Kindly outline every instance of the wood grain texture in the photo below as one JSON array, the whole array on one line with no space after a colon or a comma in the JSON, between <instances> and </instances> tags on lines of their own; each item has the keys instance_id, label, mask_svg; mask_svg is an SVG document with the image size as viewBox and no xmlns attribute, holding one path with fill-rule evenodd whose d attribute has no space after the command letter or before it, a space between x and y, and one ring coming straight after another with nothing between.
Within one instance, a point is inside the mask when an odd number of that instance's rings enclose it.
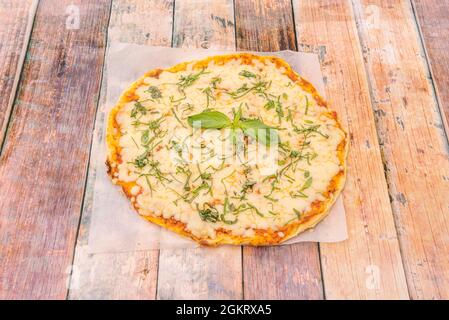
<instances>
[{"instance_id":1,"label":"wood grain texture","mask_svg":"<svg viewBox=\"0 0 449 320\"><path fill-rule=\"evenodd\" d=\"M158 299L206 299L210 300L223 299L242 299L242 277L241 248L228 246L217 248L177 249L161 249L159 259L158 294Z\"/></svg>"},{"instance_id":2,"label":"wood grain texture","mask_svg":"<svg viewBox=\"0 0 449 320\"><path fill-rule=\"evenodd\" d=\"M153 250L134 252L94 254L88 254L88 233L92 213L93 191L95 179L95 160L92 156L90 165L82 216L75 256L69 295L69 299L156 299L156 294L159 250ZM170 46L172 34L173 0L159 0L150 2L137 0L127 0L125 1L113 1L108 32L108 45L114 41L151 45ZM103 107L100 107L97 114L92 149L98 150L100 144L104 144L103 128L107 115ZM100 94L100 106L106 105L106 82L104 76ZM107 75L108 67L105 63L103 74Z\"/></svg>"},{"instance_id":3,"label":"wood grain texture","mask_svg":"<svg viewBox=\"0 0 449 320\"><path fill-rule=\"evenodd\" d=\"M241 247L225 246L217 248L177 249L161 249L159 259L158 294L158 299L242 299L242 276ZM214 1L200 0L177 1L175 5L173 45L181 47L194 47L228 49L235 49L233 1L225 0Z\"/></svg>"},{"instance_id":4,"label":"wood grain texture","mask_svg":"<svg viewBox=\"0 0 449 320\"><path fill-rule=\"evenodd\" d=\"M235 23L233 17L233 1L179 0L112 0L91 2L78 0L41 0L0 161L0 265L0 298L63 299L67 294L66 280L70 280L69 299L165 299L175 298L318 299L323 298L338 299L449 298L449 214L449 151L443 129L448 133L448 1L419 0L293 0L294 16L290 0L235 0ZM88 255L87 245L95 170L89 169L86 194L82 203L91 136L100 86L106 35L110 8L112 13L107 40L152 45L233 49L272 51L290 48L319 54L326 85L326 95L350 134L347 184L343 195L348 221L349 239L343 243L327 244L303 244L272 248L244 248L226 247L218 249L170 250ZM20 64L20 49L24 44L27 11L31 1L0 0L0 129L8 115L8 99L14 92L14 76ZM72 4L80 7L80 29L66 29L67 6ZM418 17L439 104L435 97L413 13ZM100 144L105 114L100 110L96 115L93 146ZM72 259L81 206L83 211L73 266ZM105 97L104 80L100 94L100 106ZM172 20L175 6L175 25Z\"/></svg>"},{"instance_id":5,"label":"wood grain texture","mask_svg":"<svg viewBox=\"0 0 449 320\"><path fill-rule=\"evenodd\" d=\"M71 271L69 299L105 299L109 300L126 299L154 299L156 290L158 261L158 250L153 250L128 253L128 252L96 254L88 254L88 246L78 245L76 249L76 255L75 262Z\"/></svg>"},{"instance_id":6,"label":"wood grain texture","mask_svg":"<svg viewBox=\"0 0 449 320\"><path fill-rule=\"evenodd\" d=\"M66 297L67 271L71 264L79 219L94 117L97 101L105 43L105 28L109 14L109 1L86 2L79 6L80 28L74 30L66 28L66 7L74 1L40 1L36 17L30 45L11 121L0 162L0 194L4 195L0 204L0 298L62 299Z\"/></svg>"},{"instance_id":7,"label":"wood grain texture","mask_svg":"<svg viewBox=\"0 0 449 320\"><path fill-rule=\"evenodd\" d=\"M113 41L138 44L146 45L165 46L170 46L172 38L172 26L174 0L155 0L151 1L133 0L113 0L110 25L108 32L108 40Z\"/></svg>"},{"instance_id":8,"label":"wood grain texture","mask_svg":"<svg viewBox=\"0 0 449 320\"><path fill-rule=\"evenodd\" d=\"M260 1L252 0L235 0L236 29L237 45L239 49L243 50L266 51L275 51L287 49L296 50L296 45L291 1L286 0L281 0L277 1L271 0L264 0Z\"/></svg>"},{"instance_id":9,"label":"wood grain texture","mask_svg":"<svg viewBox=\"0 0 449 320\"><path fill-rule=\"evenodd\" d=\"M375 124L375 120L370 99L369 85L363 63L362 54L350 1L330 0L315 0L301 1L295 0L294 5L297 36L300 50L320 53L322 70L326 86L326 94L331 108L337 111L339 117L349 133L348 176L343 195L348 227L349 239L340 243L320 244L322 270L326 298L333 299L399 299L408 298L406 282L384 173Z\"/></svg>"},{"instance_id":10,"label":"wood grain texture","mask_svg":"<svg viewBox=\"0 0 449 320\"><path fill-rule=\"evenodd\" d=\"M177 1L175 7L175 17L173 40L173 47L214 49L224 49L231 50L235 48L235 30L233 14L233 1L229 0L210 1L206 0L190 0L186 1Z\"/></svg>"},{"instance_id":11,"label":"wood grain texture","mask_svg":"<svg viewBox=\"0 0 449 320\"><path fill-rule=\"evenodd\" d=\"M365 55L366 67L371 83L374 106L377 117L377 126L383 154L389 187L410 295L414 299L449 299L449 294L449 199L447 192L449 188L449 150L439 111L429 78L430 76L410 2L403 0L388 1L384 0L367 1L353 0L363 46L366 48ZM373 12L378 15L378 23L371 18Z\"/></svg>"},{"instance_id":12,"label":"wood grain texture","mask_svg":"<svg viewBox=\"0 0 449 320\"><path fill-rule=\"evenodd\" d=\"M446 135L449 136L449 1L433 0L412 0L416 17L418 21L432 73L443 122L446 130Z\"/></svg>"},{"instance_id":13,"label":"wood grain texture","mask_svg":"<svg viewBox=\"0 0 449 320\"><path fill-rule=\"evenodd\" d=\"M322 299L323 295L318 248L317 243L302 243L283 247L275 247L259 248L245 247L243 251L244 295L245 299ZM273 51L289 49L296 50L292 10L290 1L243 1L235 1L236 19L237 49L242 50L267 51Z\"/></svg>"},{"instance_id":14,"label":"wood grain texture","mask_svg":"<svg viewBox=\"0 0 449 320\"><path fill-rule=\"evenodd\" d=\"M323 290L320 269L320 262L316 243L301 243L297 244L276 247L258 248L245 247L243 252L244 292L245 299L305 299L314 300L323 298Z\"/></svg>"},{"instance_id":15,"label":"wood grain texture","mask_svg":"<svg viewBox=\"0 0 449 320\"><path fill-rule=\"evenodd\" d=\"M23 1L7 0L0 0L0 95L0 147L3 141L8 121L12 108L13 101L22 67L27 46L32 27L33 22L36 9L36 1L30 0Z\"/></svg>"}]
</instances>

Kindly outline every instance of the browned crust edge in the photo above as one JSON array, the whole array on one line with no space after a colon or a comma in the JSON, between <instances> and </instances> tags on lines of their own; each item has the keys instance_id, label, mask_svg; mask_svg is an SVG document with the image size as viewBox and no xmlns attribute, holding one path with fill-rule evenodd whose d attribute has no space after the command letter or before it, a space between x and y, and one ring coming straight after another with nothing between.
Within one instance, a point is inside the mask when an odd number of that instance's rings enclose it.
<instances>
[{"instance_id":1,"label":"browned crust edge","mask_svg":"<svg viewBox=\"0 0 449 320\"><path fill-rule=\"evenodd\" d=\"M222 244L245 245L262 246L279 244L314 226L327 216L330 208L334 203L343 189L346 177L346 159L348 148L347 134L338 120L336 112L329 111L329 115L335 119L338 127L345 133L345 138L338 146L338 154L342 170L332 178L325 194L326 200L312 202L312 210L299 220L288 224L278 230L266 229L255 229L255 236L248 237L233 235L229 231L222 229L216 229L216 238L201 238L194 235L186 228L186 224L173 218L168 219L151 214L141 216L151 222L177 233L190 238L203 245L214 246ZM117 170L117 164L121 162L119 145L120 131L116 119L116 115L125 104L139 98L135 93L136 89L143 84L146 77L158 77L162 71L177 72L185 70L189 62L184 62L165 69L155 69L146 73L129 87L121 96L118 102L109 114L106 138L108 153L106 163L109 175L114 179L114 174ZM212 56L198 61L193 65L194 69L204 68L212 61L216 64L224 64L231 60L238 59L244 64L252 65L254 59L264 63L269 60L279 68L285 68L285 74L305 91L311 94L319 105L328 108L327 104L310 82L298 75L287 62L277 57L271 56L260 56L248 53L231 54ZM132 201L131 189L135 184L135 182L128 183L120 181L114 182L121 186L123 191L128 198ZM133 207L138 211L132 200Z\"/></svg>"}]
</instances>

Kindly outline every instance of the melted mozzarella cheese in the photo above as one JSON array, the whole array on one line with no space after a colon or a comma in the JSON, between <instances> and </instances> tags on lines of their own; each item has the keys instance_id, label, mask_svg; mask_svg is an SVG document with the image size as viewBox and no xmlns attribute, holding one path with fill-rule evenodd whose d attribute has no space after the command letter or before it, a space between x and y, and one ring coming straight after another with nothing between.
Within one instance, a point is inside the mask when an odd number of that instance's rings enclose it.
<instances>
[{"instance_id":1,"label":"melted mozzarella cheese","mask_svg":"<svg viewBox=\"0 0 449 320\"><path fill-rule=\"evenodd\" d=\"M120 181L137 183L130 191L136 199L136 205L142 215L152 214L166 218L173 218L186 224L186 228L195 236L214 238L218 229L230 230L235 235L249 236L254 235L254 229L268 229L277 230L309 211L314 200L322 200L332 178L342 170L336 149L345 136L334 119L328 115L328 110L318 105L312 96L290 80L283 68L276 67L273 63L254 61L254 65L243 65L236 59L222 65L217 65L211 62L200 76L190 85L180 90L180 80L200 71L189 64L185 71L175 72L163 71L157 78L148 76L135 92L146 112L135 114L135 101L127 103L115 116L121 131L120 146L121 162L118 166L118 177ZM227 148L233 148L231 137L226 137L225 130L207 129L198 137L186 121L188 116L200 113L207 108L225 113L231 120L238 107L242 107L242 117L261 120L268 126L276 127L282 144L288 146L289 151L279 153L276 171L267 174L263 169L263 164L257 161L248 164L240 159L225 161L216 155L227 154L219 142L227 143ZM144 133L148 132L149 122L160 120L157 134L149 130L149 138L155 136L154 143L158 143L147 155L143 166L136 166L136 160L146 152ZM263 94L252 91L236 99L229 93L236 92L245 84L250 88L256 81L265 81L270 84ZM199 211L212 207L218 218L214 221L205 219ZM279 115L274 108L267 107L267 100L279 101L283 115ZM192 161L194 146L202 151L200 162ZM318 130L305 137L300 129L318 126ZM160 89L161 98L153 98L150 88ZM257 75L257 79L241 76L242 70ZM247 147L249 155L258 148L265 148L258 144ZM249 180L253 184L242 198L242 190ZM301 153L301 160L292 156L293 151ZM210 177L204 180L200 173L209 173ZM225 198L232 207L225 209ZM213 88L214 78L220 80ZM211 91L211 96L205 93L208 87ZM277 173L278 177L276 184L273 178ZM278 173L287 166L282 175ZM203 181L207 186L201 190ZM198 187L200 192L192 194ZM240 211L232 211L241 206Z\"/></svg>"}]
</instances>

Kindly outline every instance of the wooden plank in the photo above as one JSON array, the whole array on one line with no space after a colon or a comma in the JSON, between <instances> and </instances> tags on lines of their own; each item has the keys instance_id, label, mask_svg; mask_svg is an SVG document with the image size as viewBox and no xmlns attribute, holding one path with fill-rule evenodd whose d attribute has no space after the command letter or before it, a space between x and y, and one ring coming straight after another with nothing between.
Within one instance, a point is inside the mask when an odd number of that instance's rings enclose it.
<instances>
[{"instance_id":1,"label":"wooden plank","mask_svg":"<svg viewBox=\"0 0 449 320\"><path fill-rule=\"evenodd\" d=\"M366 49L365 55L366 67L371 83L374 110L377 115L377 124L390 192L410 295L414 299L449 299L449 237L449 198L447 194L449 187L449 150L439 111L430 80L430 76L410 2L403 0L388 1L384 0L353 0L359 28L362 44ZM377 15L378 23L371 18L373 14Z\"/></svg>"},{"instance_id":2,"label":"wooden plank","mask_svg":"<svg viewBox=\"0 0 449 320\"><path fill-rule=\"evenodd\" d=\"M415 14L417 18L431 70L432 75L443 121L446 131L446 135L449 136L449 45L449 2L437 0L412 0Z\"/></svg>"},{"instance_id":3,"label":"wooden plank","mask_svg":"<svg viewBox=\"0 0 449 320\"><path fill-rule=\"evenodd\" d=\"M275 1L273 0L265 0L259 1L251 0L249 1L235 0L236 20L236 28L237 45L239 50L268 51L276 51L288 49L296 50L296 38L295 36L291 2L286 0Z\"/></svg>"},{"instance_id":4,"label":"wooden plank","mask_svg":"<svg viewBox=\"0 0 449 320\"><path fill-rule=\"evenodd\" d=\"M154 250L135 252L94 254L89 254L87 249L89 226L92 213L93 190L95 179L94 160L92 157L88 178L81 223L75 255L69 295L69 299L154 299L156 295L159 250ZM113 1L108 32L108 44L115 41L139 44L169 46L171 42L172 34L173 0L159 0L150 2L138 0L127 0L125 1ZM104 143L103 130L106 115L102 108L97 113L93 143L93 150L98 150L99 144ZM100 96L100 105L105 106L106 93L105 78L103 80ZM104 65L104 73L107 74L108 65Z\"/></svg>"},{"instance_id":5,"label":"wooden plank","mask_svg":"<svg viewBox=\"0 0 449 320\"><path fill-rule=\"evenodd\" d=\"M226 246L217 248L179 249L161 249L159 260L158 293L158 299L242 299L242 278L241 247ZM173 45L180 47L191 47L229 49L234 49L235 45L234 29L233 2L229 0L210 1L204 0L177 1L175 7Z\"/></svg>"},{"instance_id":6,"label":"wooden plank","mask_svg":"<svg viewBox=\"0 0 449 320\"><path fill-rule=\"evenodd\" d=\"M242 299L242 277L241 248L228 246L217 248L177 249L161 249L159 259L158 289L157 294L158 299L227 299Z\"/></svg>"},{"instance_id":7,"label":"wooden plank","mask_svg":"<svg viewBox=\"0 0 449 320\"><path fill-rule=\"evenodd\" d=\"M99 254L88 254L86 245L80 245L79 241L76 250L75 261L71 271L69 299L86 299L90 300L103 299L111 300L114 299L141 299L146 300L155 298L157 278L158 258L158 251L154 250L134 252L109 253Z\"/></svg>"},{"instance_id":8,"label":"wooden plank","mask_svg":"<svg viewBox=\"0 0 449 320\"><path fill-rule=\"evenodd\" d=\"M210 1L204 0L189 0L187 1L177 1L175 7L175 19L173 39L173 47L233 50L235 47L235 33L233 13L233 1L229 0Z\"/></svg>"},{"instance_id":9,"label":"wooden plank","mask_svg":"<svg viewBox=\"0 0 449 320\"><path fill-rule=\"evenodd\" d=\"M348 176L343 196L348 225L349 239L341 243L327 244L320 244L320 249L325 295L328 299L399 299L408 298L406 282L384 173L372 106L369 93L369 85L365 71L352 8L349 1L331 0L313 0L301 1L295 0L294 7L297 36L300 50L320 53L322 70L326 85L326 95L331 107L337 111L340 119L349 132L350 142L348 161Z\"/></svg>"},{"instance_id":10,"label":"wooden plank","mask_svg":"<svg viewBox=\"0 0 449 320\"><path fill-rule=\"evenodd\" d=\"M255 248L245 247L243 252L244 292L245 299L322 299L323 295L318 248L317 243L303 243L282 247ZM296 50L294 27L291 2L286 0L278 1L235 1L237 45L238 50L275 51L288 49Z\"/></svg>"},{"instance_id":11,"label":"wooden plank","mask_svg":"<svg viewBox=\"0 0 449 320\"><path fill-rule=\"evenodd\" d=\"M31 32L38 1L28 0L24 1L4 0L0 0L0 21L3 21L0 25L0 147L3 142L15 95L23 64L27 46Z\"/></svg>"},{"instance_id":12,"label":"wooden plank","mask_svg":"<svg viewBox=\"0 0 449 320\"><path fill-rule=\"evenodd\" d=\"M0 194L4 195L0 204L0 298L62 299L66 297L66 270L71 264L80 214L87 164L104 54L105 32L109 14L109 1L87 2L79 7L79 29L70 29L76 26L76 22L67 24L66 9L73 1L44 1L40 2L36 16L29 49L11 121L0 162Z\"/></svg>"}]
</instances>

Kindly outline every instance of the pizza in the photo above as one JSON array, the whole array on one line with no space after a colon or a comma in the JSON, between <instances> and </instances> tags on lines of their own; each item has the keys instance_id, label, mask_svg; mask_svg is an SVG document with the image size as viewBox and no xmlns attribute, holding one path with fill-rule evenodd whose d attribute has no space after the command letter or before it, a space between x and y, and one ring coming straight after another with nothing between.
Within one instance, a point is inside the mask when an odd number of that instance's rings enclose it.
<instances>
[{"instance_id":1,"label":"pizza","mask_svg":"<svg viewBox=\"0 0 449 320\"><path fill-rule=\"evenodd\" d=\"M314 226L325 217L343 187L346 173L347 135L340 124L334 111L330 110L315 88L280 58L243 53L207 57L202 60L181 63L166 69L152 69L126 89L109 115L106 138L108 151L106 166L113 183L119 185L139 215L151 222L206 245L232 244L237 245L272 245L281 243Z\"/></svg>"}]
</instances>

